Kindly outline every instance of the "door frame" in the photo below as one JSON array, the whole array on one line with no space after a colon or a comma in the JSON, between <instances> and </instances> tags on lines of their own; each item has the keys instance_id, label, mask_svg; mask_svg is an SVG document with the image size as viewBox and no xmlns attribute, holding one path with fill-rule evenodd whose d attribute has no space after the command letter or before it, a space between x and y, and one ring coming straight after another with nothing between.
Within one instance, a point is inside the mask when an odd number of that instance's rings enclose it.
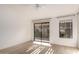
<instances>
[{"instance_id":1,"label":"door frame","mask_svg":"<svg viewBox=\"0 0 79 59\"><path fill-rule=\"evenodd\" d=\"M33 23L34 32L33 30L34 34L33 32L34 36L33 42L34 40L35 42L35 24L41 24L41 30L42 28L42 24L44 24L48 23L49 27L49 31L48 36L49 36L47 41L49 44L50 38L49 40L50 36L50 22L42 22L38 23ZM41 41L39 42L45 42L43 41L42 40L42 30L41 33Z\"/></svg>"}]
</instances>

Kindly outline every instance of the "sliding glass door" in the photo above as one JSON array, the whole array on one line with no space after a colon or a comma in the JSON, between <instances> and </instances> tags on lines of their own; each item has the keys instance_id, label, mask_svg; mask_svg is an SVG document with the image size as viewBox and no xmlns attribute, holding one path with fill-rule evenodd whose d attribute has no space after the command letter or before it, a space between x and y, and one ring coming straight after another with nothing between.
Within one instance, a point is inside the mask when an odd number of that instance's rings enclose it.
<instances>
[{"instance_id":1,"label":"sliding glass door","mask_svg":"<svg viewBox=\"0 0 79 59\"><path fill-rule=\"evenodd\" d=\"M49 23L42 23L42 41L46 42L49 41Z\"/></svg>"},{"instance_id":2,"label":"sliding glass door","mask_svg":"<svg viewBox=\"0 0 79 59\"><path fill-rule=\"evenodd\" d=\"M37 41L41 41L41 24L37 23L35 24L34 25L34 40Z\"/></svg>"},{"instance_id":3,"label":"sliding glass door","mask_svg":"<svg viewBox=\"0 0 79 59\"><path fill-rule=\"evenodd\" d=\"M34 40L37 41L44 42L48 42L49 40L49 22L45 22L43 23L35 23L34 26Z\"/></svg>"}]
</instances>

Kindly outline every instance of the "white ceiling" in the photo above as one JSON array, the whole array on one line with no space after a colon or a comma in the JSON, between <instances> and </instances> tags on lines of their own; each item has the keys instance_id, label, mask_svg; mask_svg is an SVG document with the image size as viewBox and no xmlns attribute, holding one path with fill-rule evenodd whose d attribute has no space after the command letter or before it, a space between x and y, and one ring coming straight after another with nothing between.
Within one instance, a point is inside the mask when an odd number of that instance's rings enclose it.
<instances>
[{"instance_id":1,"label":"white ceiling","mask_svg":"<svg viewBox=\"0 0 79 59\"><path fill-rule=\"evenodd\" d=\"M15 13L15 11L20 13L21 14L25 15L26 16L27 14L28 18L34 19L38 18L42 18L55 17L64 15L71 14L78 12L79 8L79 4L40 4L40 7L38 8L35 7L35 4L22 4L18 5L20 4L16 5L17 4L13 5L0 5L0 9L2 9L2 11L6 12L4 11L8 9L9 10L14 10Z\"/></svg>"},{"instance_id":2,"label":"white ceiling","mask_svg":"<svg viewBox=\"0 0 79 59\"><path fill-rule=\"evenodd\" d=\"M36 18L40 16L40 17L46 16L46 17L48 16L48 17L56 17L56 16L67 15L67 14L72 14L78 12L79 6L78 4L64 4L64 5L63 4L47 4L47 5L46 4L42 4L42 5L41 4L39 8L36 8L35 5L31 5L33 13L31 14L32 16L36 17ZM33 14L33 15L32 15Z\"/></svg>"}]
</instances>

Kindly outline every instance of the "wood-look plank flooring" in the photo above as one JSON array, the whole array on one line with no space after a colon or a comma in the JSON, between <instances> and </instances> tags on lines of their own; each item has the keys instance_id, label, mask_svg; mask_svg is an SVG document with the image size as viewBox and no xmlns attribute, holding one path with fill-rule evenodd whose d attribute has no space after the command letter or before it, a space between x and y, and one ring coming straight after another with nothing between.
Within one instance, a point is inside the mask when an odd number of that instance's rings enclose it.
<instances>
[{"instance_id":1,"label":"wood-look plank flooring","mask_svg":"<svg viewBox=\"0 0 79 59\"><path fill-rule=\"evenodd\" d=\"M28 41L30 42L26 42L22 44L21 44L11 47L4 49L0 50L0 54L36 54L34 53L39 54L79 54L79 49L77 48L70 47L64 46L54 44L53 43L51 47L40 45L36 44L36 47L35 45L34 47L35 43L34 45L33 41ZM51 52L50 53L50 51L51 51Z\"/></svg>"},{"instance_id":2,"label":"wood-look plank flooring","mask_svg":"<svg viewBox=\"0 0 79 59\"><path fill-rule=\"evenodd\" d=\"M50 47L41 45L35 44L27 50L26 51L27 55L28 53L31 54L53 54L54 50Z\"/></svg>"}]
</instances>

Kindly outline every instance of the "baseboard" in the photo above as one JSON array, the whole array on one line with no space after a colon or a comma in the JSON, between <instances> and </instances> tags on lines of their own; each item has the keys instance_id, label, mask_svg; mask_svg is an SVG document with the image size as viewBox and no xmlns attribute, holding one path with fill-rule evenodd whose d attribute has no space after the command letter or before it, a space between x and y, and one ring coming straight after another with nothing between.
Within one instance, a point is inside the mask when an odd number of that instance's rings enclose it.
<instances>
[{"instance_id":1,"label":"baseboard","mask_svg":"<svg viewBox=\"0 0 79 59\"><path fill-rule=\"evenodd\" d=\"M76 48L78 48L74 46L70 46L58 44L49 43L53 46L53 45L57 45L67 47Z\"/></svg>"}]
</instances>

